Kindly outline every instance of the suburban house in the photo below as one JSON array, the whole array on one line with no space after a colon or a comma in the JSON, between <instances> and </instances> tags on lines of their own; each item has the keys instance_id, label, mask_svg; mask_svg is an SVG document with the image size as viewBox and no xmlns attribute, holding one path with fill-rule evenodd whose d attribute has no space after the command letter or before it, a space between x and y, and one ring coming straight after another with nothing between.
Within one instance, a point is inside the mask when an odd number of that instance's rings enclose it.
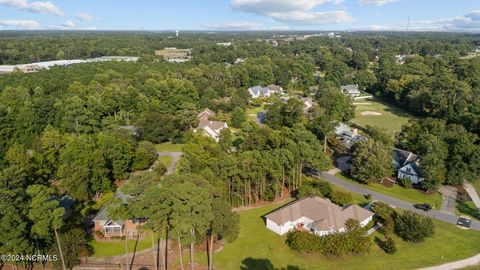
<instances>
[{"instance_id":1,"label":"suburban house","mask_svg":"<svg viewBox=\"0 0 480 270\"><path fill-rule=\"evenodd\" d=\"M94 224L94 232L98 231L102 232L105 238L118 237L124 236L130 239L134 239L140 235L139 226L144 224L146 222L146 218L137 218L129 220L115 220L109 217L108 206L104 205L100 210L93 220ZM115 196L122 199L127 202L128 196L119 191L118 191Z\"/></svg>"},{"instance_id":2,"label":"suburban house","mask_svg":"<svg viewBox=\"0 0 480 270\"><path fill-rule=\"evenodd\" d=\"M367 138L359 134L358 135L358 130L356 128L352 128L347 125L344 123L340 122L336 127L335 129L335 133L337 138L347 149L351 149L352 146L356 143L362 140L366 140Z\"/></svg>"},{"instance_id":3,"label":"suburban house","mask_svg":"<svg viewBox=\"0 0 480 270\"><path fill-rule=\"evenodd\" d=\"M250 87L248 90L252 98L257 99L255 98L267 97L267 98L271 96L273 94L280 94L283 92L283 88L279 86L271 84L266 87L258 86Z\"/></svg>"},{"instance_id":4,"label":"suburban house","mask_svg":"<svg viewBox=\"0 0 480 270\"><path fill-rule=\"evenodd\" d=\"M341 92L347 95L348 95L353 98L359 96L360 94L360 90L359 92L358 85L356 84L351 84L349 85L345 85L340 87Z\"/></svg>"},{"instance_id":5,"label":"suburban house","mask_svg":"<svg viewBox=\"0 0 480 270\"><path fill-rule=\"evenodd\" d=\"M417 184L421 183L424 179L422 176L419 164L420 160L417 155L405 150L394 148L392 159L393 167L395 169L396 173L398 179L410 179L413 184Z\"/></svg>"},{"instance_id":6,"label":"suburban house","mask_svg":"<svg viewBox=\"0 0 480 270\"><path fill-rule=\"evenodd\" d=\"M367 225L372 219L374 214L367 210L356 205L349 205L341 207L331 202L330 200L312 196L297 200L280 208L270 213L265 216L266 222L266 227L276 233L282 235L292 230L307 230L319 236L324 236L333 233L346 231L346 221L350 219L354 219L358 221L362 227Z\"/></svg>"},{"instance_id":7,"label":"suburban house","mask_svg":"<svg viewBox=\"0 0 480 270\"><path fill-rule=\"evenodd\" d=\"M191 60L191 55L192 49L178 49L174 47L170 47L162 50L156 50L155 53L158 56L160 56L164 58L169 62L173 63L177 63L186 62Z\"/></svg>"},{"instance_id":8,"label":"suburban house","mask_svg":"<svg viewBox=\"0 0 480 270\"><path fill-rule=\"evenodd\" d=\"M205 135L206 135L212 138L217 142L219 141L220 137L220 133L223 129L227 129L228 127L227 123L225 122L217 121L213 121L209 120L209 118L215 116L214 112L207 108L203 111L201 112L197 115L197 119L199 120L198 128L194 129L194 132L203 131Z\"/></svg>"}]
</instances>

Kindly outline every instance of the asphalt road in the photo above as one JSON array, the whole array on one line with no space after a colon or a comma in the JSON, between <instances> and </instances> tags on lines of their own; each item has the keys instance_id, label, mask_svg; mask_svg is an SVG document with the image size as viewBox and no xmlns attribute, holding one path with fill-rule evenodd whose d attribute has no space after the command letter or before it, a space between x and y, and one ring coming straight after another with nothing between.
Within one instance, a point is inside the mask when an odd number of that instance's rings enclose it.
<instances>
[{"instance_id":1,"label":"asphalt road","mask_svg":"<svg viewBox=\"0 0 480 270\"><path fill-rule=\"evenodd\" d=\"M402 209L409 210L445 222L456 225L459 217L453 214L439 211L435 210L431 210L427 212L414 208L412 203L382 194L361 186L339 178L325 172L319 174L321 175L316 175L316 176L324 179L332 184L348 190L362 195L371 194L373 200L383 201L391 205ZM470 229L480 231L480 221L472 220L471 224Z\"/></svg>"}]
</instances>

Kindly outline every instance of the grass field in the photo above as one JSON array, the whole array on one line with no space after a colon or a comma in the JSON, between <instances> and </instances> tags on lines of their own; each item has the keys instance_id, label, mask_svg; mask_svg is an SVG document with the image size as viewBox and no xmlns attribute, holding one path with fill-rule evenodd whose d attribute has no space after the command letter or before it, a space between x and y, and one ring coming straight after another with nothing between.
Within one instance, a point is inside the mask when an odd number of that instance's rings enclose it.
<instances>
[{"instance_id":1,"label":"grass field","mask_svg":"<svg viewBox=\"0 0 480 270\"><path fill-rule=\"evenodd\" d=\"M376 99L367 99L363 100L357 100L353 102L358 104L365 103L361 105L356 105L356 117L352 121L357 124L364 126L368 125L385 129L392 135L401 130L402 125L406 124L412 116L406 112L399 108L391 106ZM380 113L382 115L361 115L366 112Z\"/></svg>"},{"instance_id":2,"label":"grass field","mask_svg":"<svg viewBox=\"0 0 480 270\"><path fill-rule=\"evenodd\" d=\"M222 251L214 254L213 262L216 267L223 270L238 269L252 270L263 269L300 269L304 270L339 269L411 269L439 264L466 258L474 255L480 252L480 232L464 231L453 225L435 221L436 233L434 237L428 239L424 242L416 244L406 243L394 236L398 251L393 255L386 254L374 245L370 254L358 256L348 256L340 258L329 258L319 255L306 255L297 253L289 249L285 242L285 236L280 236L266 229L262 216L282 205L277 204L240 212L240 232L237 240L232 243L227 243ZM196 252L196 257L200 263L206 265L206 257L205 253ZM373 236L382 237L377 232Z\"/></svg>"},{"instance_id":3,"label":"grass field","mask_svg":"<svg viewBox=\"0 0 480 270\"><path fill-rule=\"evenodd\" d=\"M441 204L442 197L440 193L436 192L433 194L427 194L421 193L417 190L413 189L407 189L396 184L392 187L388 188L383 185L378 183L374 183L367 185L363 185L358 183L353 180L348 176L338 172L335 176L352 182L374 191L413 203L427 203L435 207L433 208L438 210Z\"/></svg>"},{"instance_id":4,"label":"grass field","mask_svg":"<svg viewBox=\"0 0 480 270\"><path fill-rule=\"evenodd\" d=\"M93 247L93 253L92 257L102 257L122 255L125 253L125 240L120 240L113 242L98 242L92 239L89 244ZM145 239L137 241L139 242L137 244L135 240L128 240L128 248L129 252L133 252L136 244L136 251L144 250L151 247L151 241L148 235Z\"/></svg>"},{"instance_id":5,"label":"grass field","mask_svg":"<svg viewBox=\"0 0 480 270\"><path fill-rule=\"evenodd\" d=\"M264 105L263 103L260 107L256 107L250 108L247 109L246 112L247 119L250 119L255 121L258 113L264 111Z\"/></svg>"},{"instance_id":6,"label":"grass field","mask_svg":"<svg viewBox=\"0 0 480 270\"><path fill-rule=\"evenodd\" d=\"M184 145L182 144L174 144L170 142L165 142L167 143L158 144L155 146L157 151L160 152L181 152Z\"/></svg>"}]
</instances>

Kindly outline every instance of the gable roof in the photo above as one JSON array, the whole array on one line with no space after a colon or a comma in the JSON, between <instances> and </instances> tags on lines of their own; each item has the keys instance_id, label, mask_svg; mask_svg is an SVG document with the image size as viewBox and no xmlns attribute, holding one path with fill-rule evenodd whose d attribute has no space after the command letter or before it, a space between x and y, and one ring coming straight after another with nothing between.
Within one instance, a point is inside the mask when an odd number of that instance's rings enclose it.
<instances>
[{"instance_id":1,"label":"gable roof","mask_svg":"<svg viewBox=\"0 0 480 270\"><path fill-rule=\"evenodd\" d=\"M392 156L394 163L398 164L399 167L402 167L410 163L418 161L419 159L418 155L415 154L409 151L397 148L394 148Z\"/></svg>"},{"instance_id":2,"label":"gable roof","mask_svg":"<svg viewBox=\"0 0 480 270\"><path fill-rule=\"evenodd\" d=\"M268 90L279 92L283 90L284 89L280 86L272 84L268 85L266 88L270 89Z\"/></svg>"},{"instance_id":3,"label":"gable roof","mask_svg":"<svg viewBox=\"0 0 480 270\"><path fill-rule=\"evenodd\" d=\"M249 88L249 90L251 94L256 96L261 95L265 95L269 93L270 91L270 89L266 87L256 86Z\"/></svg>"},{"instance_id":4,"label":"gable roof","mask_svg":"<svg viewBox=\"0 0 480 270\"><path fill-rule=\"evenodd\" d=\"M106 224L108 221L112 221L112 220L109 216L108 209L107 211L108 203L105 203L95 217L94 216L93 221L98 221L103 223L102 226ZM130 197L132 196L125 194L119 190L118 190L115 195L116 198L119 198L125 202L127 202ZM119 220L116 220L115 223L122 225L123 225L123 221Z\"/></svg>"},{"instance_id":5,"label":"gable roof","mask_svg":"<svg viewBox=\"0 0 480 270\"><path fill-rule=\"evenodd\" d=\"M302 217L305 217L313 221L313 227L318 230L323 231L332 229L339 230L345 227L345 222L349 219L354 219L361 222L370 217L373 216L373 213L356 205L348 205L344 207L341 207L333 203L329 200L318 197L308 197L296 201L286 205L277 210L266 215L265 218L269 219L278 224L283 224L289 221L295 221Z\"/></svg>"},{"instance_id":6,"label":"gable roof","mask_svg":"<svg viewBox=\"0 0 480 270\"><path fill-rule=\"evenodd\" d=\"M205 116L206 116L207 119L212 116L215 116L216 115L215 112L214 112L208 108L205 108L204 110L197 115L197 119L198 118Z\"/></svg>"}]
</instances>

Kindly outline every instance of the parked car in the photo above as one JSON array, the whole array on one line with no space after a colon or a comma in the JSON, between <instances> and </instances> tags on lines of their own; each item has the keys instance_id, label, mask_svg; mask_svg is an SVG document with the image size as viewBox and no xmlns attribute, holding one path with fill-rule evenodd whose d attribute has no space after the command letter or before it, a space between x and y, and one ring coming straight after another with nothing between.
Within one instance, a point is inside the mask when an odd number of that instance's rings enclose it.
<instances>
[{"instance_id":1,"label":"parked car","mask_svg":"<svg viewBox=\"0 0 480 270\"><path fill-rule=\"evenodd\" d=\"M432 208L429 204L425 203L421 204L414 204L413 207L416 207L414 208L419 209L427 212L431 210Z\"/></svg>"}]
</instances>

